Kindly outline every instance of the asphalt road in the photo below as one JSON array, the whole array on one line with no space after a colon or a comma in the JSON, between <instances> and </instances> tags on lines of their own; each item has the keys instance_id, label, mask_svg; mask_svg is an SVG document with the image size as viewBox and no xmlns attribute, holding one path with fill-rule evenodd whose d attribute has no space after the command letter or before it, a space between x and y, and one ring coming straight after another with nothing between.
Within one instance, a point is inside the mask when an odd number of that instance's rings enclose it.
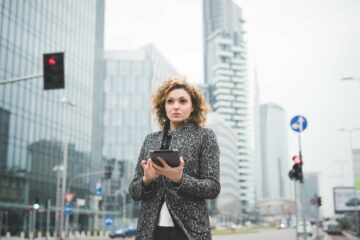
<instances>
[{"instance_id":1,"label":"asphalt road","mask_svg":"<svg viewBox=\"0 0 360 240\"><path fill-rule=\"evenodd\" d=\"M282 230L274 229L268 229L266 230L259 230L258 232L254 233L239 234L229 235L213 236L213 240L263 240L267 239L282 240L296 240L295 231L295 229L280 229Z\"/></svg>"}]
</instances>

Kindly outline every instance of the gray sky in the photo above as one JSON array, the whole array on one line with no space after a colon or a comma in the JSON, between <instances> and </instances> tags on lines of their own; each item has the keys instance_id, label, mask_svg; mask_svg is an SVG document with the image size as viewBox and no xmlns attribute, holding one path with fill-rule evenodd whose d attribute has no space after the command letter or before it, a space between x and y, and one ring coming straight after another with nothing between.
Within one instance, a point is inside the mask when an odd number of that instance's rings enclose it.
<instances>
[{"instance_id":1,"label":"gray sky","mask_svg":"<svg viewBox=\"0 0 360 240\"><path fill-rule=\"evenodd\" d=\"M352 185L349 138L346 133L337 131L341 128L349 128L360 127L360 81L339 81L343 77L351 76L360 77L360 0L271 0L235 0L243 10L249 55L249 79L253 82L255 61L257 70L261 103L272 102L279 104L286 110L289 122L292 116L300 114L308 118L309 126L302 135L302 141L305 171L320 172L320 193L323 197L323 210L326 215L332 214L332 186ZM193 83L203 82L202 9L202 0L134 0L130 1L106 0L105 49L135 49L152 42L172 64ZM298 152L297 135L289 129L289 159ZM360 149L360 132L354 132L354 146Z\"/></svg>"}]
</instances>

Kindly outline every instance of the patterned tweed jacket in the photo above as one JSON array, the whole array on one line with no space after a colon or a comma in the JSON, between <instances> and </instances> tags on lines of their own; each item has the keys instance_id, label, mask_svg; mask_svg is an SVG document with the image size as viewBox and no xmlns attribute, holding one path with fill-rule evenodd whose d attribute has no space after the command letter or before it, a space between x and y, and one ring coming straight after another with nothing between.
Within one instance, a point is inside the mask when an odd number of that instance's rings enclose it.
<instances>
[{"instance_id":1,"label":"patterned tweed jacket","mask_svg":"<svg viewBox=\"0 0 360 240\"><path fill-rule=\"evenodd\" d=\"M142 181L143 173L143 169L139 162L150 158L149 151L160 149L162 137L162 132L156 132L148 135L145 139L139 156L134 178L129 187L129 191L133 199L142 201L138 222L136 240L152 240L157 223L163 200L165 200L170 213L177 226L179 226L190 240L206 240L211 239L211 235L208 212L205 199L215 199L220 192L219 173L219 149L216 137L214 133L211 129L195 127L192 123L185 121L184 127L168 132L172 137L171 143L169 149L177 149L185 162L182 182L178 185L162 175L157 178L145 189Z\"/></svg>"}]
</instances>

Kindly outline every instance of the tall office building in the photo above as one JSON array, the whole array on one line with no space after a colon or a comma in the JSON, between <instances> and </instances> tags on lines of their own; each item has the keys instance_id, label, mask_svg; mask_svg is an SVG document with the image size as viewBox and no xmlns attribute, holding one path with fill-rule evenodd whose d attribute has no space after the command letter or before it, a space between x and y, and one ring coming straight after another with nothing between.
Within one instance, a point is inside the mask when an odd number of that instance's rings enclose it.
<instances>
[{"instance_id":1,"label":"tall office building","mask_svg":"<svg viewBox=\"0 0 360 240\"><path fill-rule=\"evenodd\" d=\"M319 196L319 174L315 172L304 172L304 189L303 193L304 195L302 200L300 201L304 201L302 205L304 207L303 212L305 212L305 214L306 218L315 220L317 217L318 211L318 207L314 204L314 200L315 196ZM301 194L297 194L298 197Z\"/></svg>"},{"instance_id":2,"label":"tall office building","mask_svg":"<svg viewBox=\"0 0 360 240\"><path fill-rule=\"evenodd\" d=\"M236 156L238 155L237 146L237 135L229 125L229 123L225 121L221 115L215 112L209 114L206 127L213 129L216 135L220 150L220 175L221 191L218 197L214 200L213 205L209 209L211 215L218 215L218 221L222 221L223 219L230 220L237 223L241 218L241 203L240 196L238 193L240 186L238 170L238 159Z\"/></svg>"},{"instance_id":3,"label":"tall office building","mask_svg":"<svg viewBox=\"0 0 360 240\"><path fill-rule=\"evenodd\" d=\"M43 77L0 85L0 149L1 166L0 171L0 212L6 212L7 230L13 233L27 230L29 215L28 206L31 202L39 201L42 209L49 198L53 207L56 201L57 175L53 168L63 163L63 136L65 127L69 130L68 165L68 183L71 178L80 173L89 173L100 159L94 155L101 153L101 145L94 144L102 137L92 129L101 129L101 124L94 127L93 116L101 116L101 93L95 91L102 85L102 63L104 20L104 0L55 1L44 1L0 0L0 84L2 80L43 73L43 53L65 52L65 89L43 91ZM89 200L91 186L89 178L83 178L73 183L71 191L75 192L77 197ZM88 200L83 210L90 216L80 214L79 220L83 228L88 227L92 213ZM64 96L75 102L75 106L69 107L59 101ZM44 217L38 219L36 228L44 228ZM51 227L54 227L55 208L52 207ZM65 110L68 118L63 120Z\"/></svg>"},{"instance_id":4,"label":"tall office building","mask_svg":"<svg viewBox=\"0 0 360 240\"><path fill-rule=\"evenodd\" d=\"M104 138L103 155L108 159L113 159L126 162L128 166L124 174L124 186L128 186L131 179L132 179L142 143L146 135L158 129L151 113L151 96L162 83L168 78L178 73L168 60L151 44L136 50L122 51L109 51L105 52L106 71L105 74L105 98L104 123ZM127 187L122 190L127 191ZM138 215L135 211L133 215ZM130 217L132 215L127 211Z\"/></svg>"},{"instance_id":5,"label":"tall office building","mask_svg":"<svg viewBox=\"0 0 360 240\"><path fill-rule=\"evenodd\" d=\"M282 107L274 104L262 104L260 107L260 119L261 141L261 168L257 169L259 178L261 178L262 186L262 198L291 198L290 188L291 190L291 183L288 175L290 159L288 155L287 136L287 128L288 126L285 112Z\"/></svg>"},{"instance_id":6,"label":"tall office building","mask_svg":"<svg viewBox=\"0 0 360 240\"><path fill-rule=\"evenodd\" d=\"M249 88L246 63L247 59L246 44L244 40L243 21L241 9L230 0L203 0L204 38L204 64L205 82L208 86L209 96L209 101L214 111L222 115L234 130L238 137L237 145L238 151L238 173L240 177L240 187L239 192L242 204L242 211L246 220L248 212L252 211L255 201L255 195L253 171L253 162L250 155L249 146L250 131L248 122L249 118Z\"/></svg>"}]
</instances>

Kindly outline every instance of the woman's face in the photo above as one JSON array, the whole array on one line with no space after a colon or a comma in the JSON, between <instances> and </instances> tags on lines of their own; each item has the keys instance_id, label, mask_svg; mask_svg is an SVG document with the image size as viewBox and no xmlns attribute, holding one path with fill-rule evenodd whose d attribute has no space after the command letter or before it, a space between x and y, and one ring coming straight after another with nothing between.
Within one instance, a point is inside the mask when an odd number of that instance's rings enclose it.
<instances>
[{"instance_id":1,"label":"woman's face","mask_svg":"<svg viewBox=\"0 0 360 240\"><path fill-rule=\"evenodd\" d=\"M166 115L170 121L170 127L171 131L173 129L181 126L183 121L189 118L190 115L193 110L193 108L191 98L188 92L184 89L180 88L181 89L173 89L173 90L169 92L168 96L166 97L165 104Z\"/></svg>"}]
</instances>

